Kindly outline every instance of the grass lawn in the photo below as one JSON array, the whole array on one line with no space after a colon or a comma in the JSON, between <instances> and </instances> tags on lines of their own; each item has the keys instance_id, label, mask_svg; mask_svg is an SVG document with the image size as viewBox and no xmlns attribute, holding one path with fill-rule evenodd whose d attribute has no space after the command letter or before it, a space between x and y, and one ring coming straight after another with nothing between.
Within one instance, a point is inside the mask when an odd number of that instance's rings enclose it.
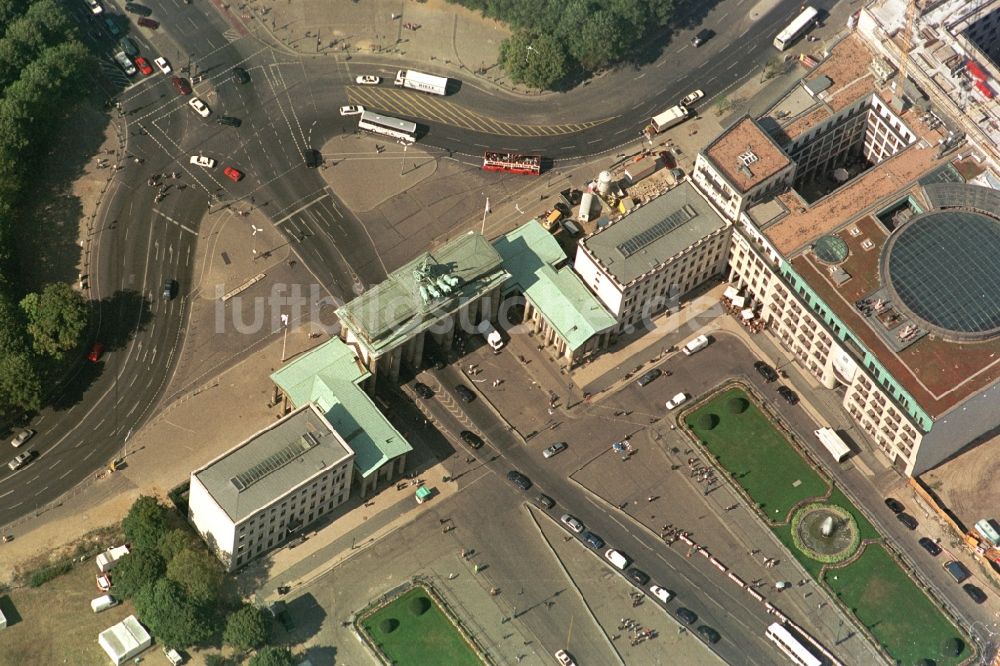
<instances>
[{"instance_id":1,"label":"grass lawn","mask_svg":"<svg viewBox=\"0 0 1000 666\"><path fill-rule=\"evenodd\" d=\"M394 664L401 666L439 665L444 666L481 666L481 662L460 633L423 588L416 587L371 615L362 624L372 639ZM424 598L429 604L429 608L421 614L415 614L410 608ZM387 634L384 630L383 623L390 620L398 621L398 626Z\"/></svg>"},{"instance_id":2,"label":"grass lawn","mask_svg":"<svg viewBox=\"0 0 1000 666\"><path fill-rule=\"evenodd\" d=\"M132 604L127 602L97 614L93 613L89 605L91 600L101 595L95 584L95 577L98 572L93 559L75 565L70 572L51 581L38 588L26 588L14 590L8 595L0 595L0 607L7 616L9 625L0 635L0 666L21 666L29 664L72 664L76 666L107 666L110 662L108 656L99 646L97 640L98 634L134 612Z\"/></svg>"},{"instance_id":3,"label":"grass lawn","mask_svg":"<svg viewBox=\"0 0 1000 666\"><path fill-rule=\"evenodd\" d=\"M881 546L874 544L867 547L859 559L844 569L831 569L826 572L824 579L842 601L885 647L894 658L904 664L913 664L924 658L932 659L938 666L959 663L970 656L968 646L956 657L942 655L942 646L949 637L960 637L965 643L965 638L942 614L927 596L915 585Z\"/></svg>"},{"instance_id":4,"label":"grass lawn","mask_svg":"<svg viewBox=\"0 0 1000 666\"><path fill-rule=\"evenodd\" d=\"M828 485L802 458L759 410L741 389L733 389L724 392L688 416L686 421L698 437L717 458L719 462L761 507L764 514L776 521L784 520L792 506L802 500L825 495ZM728 408L728 400L741 398L751 403L746 410L738 414L731 413ZM709 429L701 427L701 417L706 414L714 414L718 419L717 425Z\"/></svg>"}]
</instances>

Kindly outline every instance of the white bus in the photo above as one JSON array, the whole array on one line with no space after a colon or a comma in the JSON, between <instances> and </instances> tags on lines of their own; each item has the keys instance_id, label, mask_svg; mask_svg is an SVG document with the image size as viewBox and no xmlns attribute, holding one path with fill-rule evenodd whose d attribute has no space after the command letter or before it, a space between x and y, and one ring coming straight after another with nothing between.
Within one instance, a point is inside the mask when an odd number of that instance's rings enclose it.
<instances>
[{"instance_id":1,"label":"white bus","mask_svg":"<svg viewBox=\"0 0 1000 666\"><path fill-rule=\"evenodd\" d=\"M837 433L831 428L826 427L815 430L814 433L819 440L838 463L843 461L850 455L851 451L849 447Z\"/></svg>"},{"instance_id":2,"label":"white bus","mask_svg":"<svg viewBox=\"0 0 1000 666\"><path fill-rule=\"evenodd\" d=\"M804 9L786 28L777 35L773 42L774 47L780 51L784 50L811 28L816 21L818 16L818 11L814 8L810 6Z\"/></svg>"},{"instance_id":3,"label":"white bus","mask_svg":"<svg viewBox=\"0 0 1000 666\"><path fill-rule=\"evenodd\" d=\"M824 666L824 661L815 656L812 652L779 623L773 623L766 629L766 637L776 645L781 652L785 655L795 664L799 666Z\"/></svg>"},{"instance_id":4,"label":"white bus","mask_svg":"<svg viewBox=\"0 0 1000 666\"><path fill-rule=\"evenodd\" d=\"M413 143L416 139L416 123L378 114L365 110L360 117L358 127L361 130L397 139L406 143Z\"/></svg>"}]
</instances>

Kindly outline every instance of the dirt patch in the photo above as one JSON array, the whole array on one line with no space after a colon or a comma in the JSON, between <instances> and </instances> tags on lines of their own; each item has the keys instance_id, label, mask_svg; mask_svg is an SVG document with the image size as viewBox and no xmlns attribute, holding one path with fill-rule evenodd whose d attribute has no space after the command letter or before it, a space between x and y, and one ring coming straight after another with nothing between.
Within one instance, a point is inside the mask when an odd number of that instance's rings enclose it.
<instances>
[{"instance_id":1,"label":"dirt patch","mask_svg":"<svg viewBox=\"0 0 1000 666\"><path fill-rule=\"evenodd\" d=\"M921 480L939 497L947 508L969 529L980 519L996 517L995 509L1000 503L1000 486L995 481L1000 471L1000 437L995 437L984 443L977 445L921 476Z\"/></svg>"}]
</instances>

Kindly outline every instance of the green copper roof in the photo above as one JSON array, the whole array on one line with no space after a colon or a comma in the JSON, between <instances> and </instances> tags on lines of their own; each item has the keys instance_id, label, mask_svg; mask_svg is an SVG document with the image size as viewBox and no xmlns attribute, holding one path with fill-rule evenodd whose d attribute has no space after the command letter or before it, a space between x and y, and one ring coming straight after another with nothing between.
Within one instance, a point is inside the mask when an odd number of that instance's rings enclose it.
<instances>
[{"instance_id":1,"label":"green copper roof","mask_svg":"<svg viewBox=\"0 0 1000 666\"><path fill-rule=\"evenodd\" d=\"M568 259L555 239L537 220L532 220L494 242L494 246L502 258L505 267L512 277L504 289L518 288L556 330L572 350L578 349L592 337L614 326L615 319L583 283L570 266Z\"/></svg>"},{"instance_id":2,"label":"green copper roof","mask_svg":"<svg viewBox=\"0 0 1000 666\"><path fill-rule=\"evenodd\" d=\"M353 349L337 337L297 359L271 375L272 381L283 390L296 408L314 401L333 427L355 452L355 466L362 477L367 477L389 460L411 451L412 447L385 417L359 385L371 374L358 360Z\"/></svg>"},{"instance_id":3,"label":"green copper roof","mask_svg":"<svg viewBox=\"0 0 1000 666\"><path fill-rule=\"evenodd\" d=\"M376 357L396 347L460 308L464 303L474 300L502 284L509 276L502 265L500 256L481 234L469 232L432 251L424 253L391 274L381 283L338 309L337 314L342 323ZM416 274L423 271L428 279L422 280Z\"/></svg>"}]
</instances>

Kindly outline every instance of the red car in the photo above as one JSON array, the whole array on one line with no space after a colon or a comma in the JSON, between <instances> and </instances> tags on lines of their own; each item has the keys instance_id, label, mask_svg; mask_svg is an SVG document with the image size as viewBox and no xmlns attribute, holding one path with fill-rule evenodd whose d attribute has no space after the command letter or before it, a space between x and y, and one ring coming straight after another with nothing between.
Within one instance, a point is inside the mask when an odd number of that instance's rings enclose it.
<instances>
[{"instance_id":1,"label":"red car","mask_svg":"<svg viewBox=\"0 0 1000 666\"><path fill-rule=\"evenodd\" d=\"M245 176L242 172L232 167L227 166L224 170L224 174L234 182L238 182Z\"/></svg>"},{"instance_id":2,"label":"red car","mask_svg":"<svg viewBox=\"0 0 1000 666\"><path fill-rule=\"evenodd\" d=\"M102 356L104 351L102 343L94 343L88 355L88 359L92 362L98 362Z\"/></svg>"},{"instance_id":3,"label":"red car","mask_svg":"<svg viewBox=\"0 0 1000 666\"><path fill-rule=\"evenodd\" d=\"M172 77L172 83L175 88L180 95L187 95L191 94L192 90L189 83L186 78L178 77Z\"/></svg>"},{"instance_id":4,"label":"red car","mask_svg":"<svg viewBox=\"0 0 1000 666\"><path fill-rule=\"evenodd\" d=\"M152 74L153 70L150 64L146 60L146 59L138 55L134 60L136 66L142 74L147 76Z\"/></svg>"},{"instance_id":5,"label":"red car","mask_svg":"<svg viewBox=\"0 0 1000 666\"><path fill-rule=\"evenodd\" d=\"M137 18L138 25L152 29L156 30L159 26L159 22L155 20L144 17Z\"/></svg>"}]
</instances>

